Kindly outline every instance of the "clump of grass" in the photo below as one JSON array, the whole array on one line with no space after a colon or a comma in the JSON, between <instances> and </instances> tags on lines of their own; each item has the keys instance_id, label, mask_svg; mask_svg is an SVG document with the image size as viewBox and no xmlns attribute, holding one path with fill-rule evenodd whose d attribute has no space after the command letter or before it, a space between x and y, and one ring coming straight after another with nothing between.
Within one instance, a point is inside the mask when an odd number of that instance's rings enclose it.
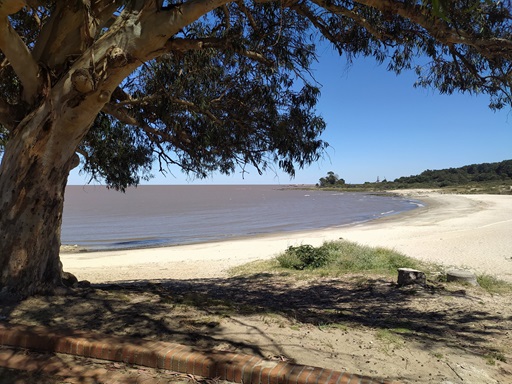
<instances>
[{"instance_id":1,"label":"clump of grass","mask_svg":"<svg viewBox=\"0 0 512 384\"><path fill-rule=\"evenodd\" d=\"M502 294L507 293L512 293L512 284L509 283L487 274L483 274L478 276L477 277L477 281L481 288L485 290L490 293Z\"/></svg>"},{"instance_id":2,"label":"clump of grass","mask_svg":"<svg viewBox=\"0 0 512 384\"><path fill-rule=\"evenodd\" d=\"M507 361L503 353L497 351L493 351L485 355L484 356L485 361L486 360L488 365L495 365L496 363L496 361L498 361L506 363Z\"/></svg>"},{"instance_id":3,"label":"clump of grass","mask_svg":"<svg viewBox=\"0 0 512 384\"><path fill-rule=\"evenodd\" d=\"M419 268L421 263L398 252L385 248L364 246L348 241L332 241L324 243L321 247L316 248L310 245L303 245L296 247L290 247L283 253L276 258L280 266L287 269L306 270L319 270L322 275L329 274L351 273L362 272L396 273L397 268L405 267L408 268Z\"/></svg>"},{"instance_id":4,"label":"clump of grass","mask_svg":"<svg viewBox=\"0 0 512 384\"><path fill-rule=\"evenodd\" d=\"M282 254L277 257L277 260L282 268L286 268L299 270L310 269L315 269L323 267L331 261L333 257L332 253L325 247L316 248L310 245L301 245L295 247L291 246Z\"/></svg>"}]
</instances>

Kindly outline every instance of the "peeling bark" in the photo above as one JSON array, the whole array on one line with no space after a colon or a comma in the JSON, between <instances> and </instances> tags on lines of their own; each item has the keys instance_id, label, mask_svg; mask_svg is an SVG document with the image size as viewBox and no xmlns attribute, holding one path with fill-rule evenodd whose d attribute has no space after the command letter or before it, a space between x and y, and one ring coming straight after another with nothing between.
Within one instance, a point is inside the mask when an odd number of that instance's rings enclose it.
<instances>
[{"instance_id":1,"label":"peeling bark","mask_svg":"<svg viewBox=\"0 0 512 384\"><path fill-rule=\"evenodd\" d=\"M0 167L0 195L1 199L0 212L0 226L3 230L0 235L0 297L21 297L41 292L49 292L62 284L61 278L62 268L59 257L60 235L64 197L64 191L70 167L74 158L70 158L65 164L53 164L46 161L42 148L46 147L51 135L51 120L48 113L46 119L34 120L39 126L27 126L13 137L7 145L4 158ZM25 131L38 132L37 138L25 135Z\"/></svg>"}]
</instances>

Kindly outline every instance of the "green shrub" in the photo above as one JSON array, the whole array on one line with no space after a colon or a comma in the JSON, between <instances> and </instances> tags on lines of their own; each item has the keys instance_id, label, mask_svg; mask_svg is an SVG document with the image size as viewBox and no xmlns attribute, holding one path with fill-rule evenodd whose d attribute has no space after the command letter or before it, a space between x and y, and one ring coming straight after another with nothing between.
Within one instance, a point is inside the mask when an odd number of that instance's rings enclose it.
<instances>
[{"instance_id":1,"label":"green shrub","mask_svg":"<svg viewBox=\"0 0 512 384\"><path fill-rule=\"evenodd\" d=\"M277 257L278 262L282 267L287 268L300 270L309 269L316 269L325 266L330 261L329 252L321 247L317 248L307 244L294 247L295 246L289 246L283 254Z\"/></svg>"},{"instance_id":2,"label":"green shrub","mask_svg":"<svg viewBox=\"0 0 512 384\"><path fill-rule=\"evenodd\" d=\"M356 243L345 241L333 241L324 243L321 247L316 248L310 245L303 245L295 247L291 246L282 254L276 258L281 267L285 268L298 270L323 268L333 272L337 271L342 273L349 272L374 271L395 273L398 268L406 267L411 268L418 268L419 262L393 250L378 247L376 248L360 245Z\"/></svg>"}]
</instances>

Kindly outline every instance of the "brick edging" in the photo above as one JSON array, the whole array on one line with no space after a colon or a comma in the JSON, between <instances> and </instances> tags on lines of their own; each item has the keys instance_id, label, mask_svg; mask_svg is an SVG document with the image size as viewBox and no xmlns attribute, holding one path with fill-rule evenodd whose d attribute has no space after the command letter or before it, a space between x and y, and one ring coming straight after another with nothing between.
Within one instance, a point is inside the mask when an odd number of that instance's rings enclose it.
<instances>
[{"instance_id":1,"label":"brick edging","mask_svg":"<svg viewBox=\"0 0 512 384\"><path fill-rule=\"evenodd\" d=\"M74 355L170 370L177 372L247 384L397 384L399 383L354 374L316 367L300 365L285 362L266 360L256 356L219 351L199 351L185 345L167 342L118 337L94 333L75 331L54 331L48 328L17 325L0 325L0 345Z\"/></svg>"}]
</instances>

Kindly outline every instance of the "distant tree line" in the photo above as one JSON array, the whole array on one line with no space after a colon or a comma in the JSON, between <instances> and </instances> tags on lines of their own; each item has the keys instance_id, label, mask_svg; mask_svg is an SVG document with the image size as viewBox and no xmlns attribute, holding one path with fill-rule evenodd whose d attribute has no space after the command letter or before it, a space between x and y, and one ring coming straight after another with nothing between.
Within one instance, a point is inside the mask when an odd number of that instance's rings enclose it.
<instances>
[{"instance_id":1,"label":"distant tree line","mask_svg":"<svg viewBox=\"0 0 512 384\"><path fill-rule=\"evenodd\" d=\"M408 188L423 187L436 187L440 188L449 186L464 185L472 183L501 182L512 183L512 160L506 160L501 162L476 164L468 165L458 168L452 168L437 170L426 170L421 173L422 174L398 178L393 181L384 180L380 182L373 183L367 182L363 185L366 187L376 187L380 189ZM317 184L318 187L345 187L350 188L356 187L359 185L346 185L344 180L333 172L329 171L326 177L322 177Z\"/></svg>"},{"instance_id":2,"label":"distant tree line","mask_svg":"<svg viewBox=\"0 0 512 384\"><path fill-rule=\"evenodd\" d=\"M434 185L440 187L455 185L460 185L477 182L502 181L512 181L512 160L505 160L505 161L494 163L487 163L467 165L459 168L451 168L439 170L427 170L418 175L406 177L401 177L394 180L394 183L407 184L419 184Z\"/></svg>"}]
</instances>

